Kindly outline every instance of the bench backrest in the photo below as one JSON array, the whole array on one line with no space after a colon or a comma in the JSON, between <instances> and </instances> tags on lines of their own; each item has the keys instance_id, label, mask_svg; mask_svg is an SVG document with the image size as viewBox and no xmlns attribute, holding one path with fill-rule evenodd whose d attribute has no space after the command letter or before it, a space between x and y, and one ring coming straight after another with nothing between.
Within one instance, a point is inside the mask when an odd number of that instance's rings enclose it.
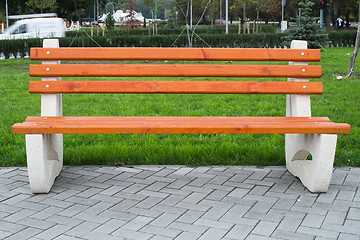
<instances>
[{"instance_id":1,"label":"bench backrest","mask_svg":"<svg viewBox=\"0 0 360 240\"><path fill-rule=\"evenodd\" d=\"M320 62L320 50L300 49L251 49L203 48L59 48L50 42L43 48L31 48L30 58L34 60L43 60L43 64L30 64L30 76L43 77L42 81L30 81L30 92L47 94L62 93L181 93L254 94L295 94L299 95L322 94L322 82L309 82L307 78L321 78L321 65L308 65L308 62ZM261 78L261 81L226 81L222 79L215 81L177 81L140 81L132 79L128 81L60 81L61 77L202 77L225 78L242 77ZM82 62L87 60L103 61L118 61L113 64L105 63L101 64L90 62L85 64ZM288 78L288 81L264 81L264 78L280 78L278 77ZM59 60L76 61L75 64L59 64ZM155 61L154 63L142 62L128 63L128 61L140 61ZM300 48L306 48L306 42L299 42ZM249 62L265 61L266 63L249 64ZM287 65L272 62L286 62L291 64ZM172 63L167 61L189 61ZM246 64L239 64L240 61L246 61Z\"/></svg>"}]
</instances>

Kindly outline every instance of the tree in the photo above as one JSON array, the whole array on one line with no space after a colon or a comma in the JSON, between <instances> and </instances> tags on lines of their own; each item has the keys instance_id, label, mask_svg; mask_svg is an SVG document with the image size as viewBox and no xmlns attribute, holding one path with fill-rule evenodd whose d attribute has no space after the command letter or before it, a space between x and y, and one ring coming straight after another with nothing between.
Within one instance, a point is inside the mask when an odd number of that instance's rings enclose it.
<instances>
[{"instance_id":1,"label":"tree","mask_svg":"<svg viewBox=\"0 0 360 240\"><path fill-rule=\"evenodd\" d=\"M44 11L48 11L53 12L58 8L57 1L55 0L28 0L26 3L26 4L35 14L39 9L41 14Z\"/></svg>"},{"instance_id":2,"label":"tree","mask_svg":"<svg viewBox=\"0 0 360 240\"><path fill-rule=\"evenodd\" d=\"M134 1L132 0L126 0L126 12L129 14L126 16L127 20L125 23L127 29L135 29L139 28L140 25L141 27L142 22L135 18L135 13L136 5Z\"/></svg>"},{"instance_id":3,"label":"tree","mask_svg":"<svg viewBox=\"0 0 360 240\"><path fill-rule=\"evenodd\" d=\"M107 28L108 29L110 30L114 28L115 24L115 20L113 16L113 12L111 10L107 15L105 20L105 24Z\"/></svg>"},{"instance_id":4,"label":"tree","mask_svg":"<svg viewBox=\"0 0 360 240\"><path fill-rule=\"evenodd\" d=\"M300 24L293 25L287 30L287 34L285 37L285 43L289 46L291 41L295 39L300 40L304 40L308 41L309 48L320 48L329 44L328 36L326 32L319 28L321 27L316 23L318 19L317 17L311 17L312 10L314 3L309 0L305 0L299 3L299 7L302 11L301 10L302 14L298 20Z\"/></svg>"},{"instance_id":5,"label":"tree","mask_svg":"<svg viewBox=\"0 0 360 240\"><path fill-rule=\"evenodd\" d=\"M355 60L357 56L359 50L360 40L360 2L359 0L359 4L358 21L358 26L356 38L354 51L350 58L350 61L347 76L345 77L350 77L352 74L354 70L355 66Z\"/></svg>"}]
</instances>

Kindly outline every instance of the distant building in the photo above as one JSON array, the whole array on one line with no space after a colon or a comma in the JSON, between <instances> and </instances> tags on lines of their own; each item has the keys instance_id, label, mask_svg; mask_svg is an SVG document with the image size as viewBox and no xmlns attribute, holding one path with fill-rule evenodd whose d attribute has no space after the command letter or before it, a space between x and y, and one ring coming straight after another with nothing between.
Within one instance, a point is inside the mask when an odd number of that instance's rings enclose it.
<instances>
[{"instance_id":1,"label":"distant building","mask_svg":"<svg viewBox=\"0 0 360 240\"><path fill-rule=\"evenodd\" d=\"M128 10L125 12L121 10L117 10L113 15L113 17L116 23L123 23L127 21L128 20L127 16L129 15L129 10ZM137 13L135 10L135 14L134 17L138 20L142 22L144 21L144 17L143 17L142 13ZM103 15L99 20L104 22L106 18L107 14L103 14Z\"/></svg>"}]
</instances>

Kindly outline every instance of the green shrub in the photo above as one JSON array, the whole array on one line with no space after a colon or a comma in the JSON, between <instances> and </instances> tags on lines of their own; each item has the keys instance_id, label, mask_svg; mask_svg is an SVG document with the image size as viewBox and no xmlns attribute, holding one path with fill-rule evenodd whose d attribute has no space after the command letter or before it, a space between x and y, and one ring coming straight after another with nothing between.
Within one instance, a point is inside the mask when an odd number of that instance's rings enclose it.
<instances>
[{"instance_id":1,"label":"green shrub","mask_svg":"<svg viewBox=\"0 0 360 240\"><path fill-rule=\"evenodd\" d=\"M92 37L92 39L83 33L83 38L79 37L68 37L59 39L61 47L81 47L84 40L84 46L87 47L115 47L188 47L188 39L186 34L182 34L179 38L179 34L161 35L152 36L139 34L135 35L126 34L120 35L115 34L114 30L104 37L98 36ZM208 33L204 31L205 33L194 36L193 47L209 47L248 48L282 48L286 45L283 40L284 33L239 34L233 33L226 34L220 33L221 34ZM0 50L7 59L12 55L16 57L18 52L22 58L29 52L31 47L42 47L43 39L35 39L5 40L0 40ZM355 46L356 31L345 31L343 32L329 32L329 39L332 47ZM215 27L216 31L221 28ZM129 32L127 30L123 32Z\"/></svg>"}]
</instances>

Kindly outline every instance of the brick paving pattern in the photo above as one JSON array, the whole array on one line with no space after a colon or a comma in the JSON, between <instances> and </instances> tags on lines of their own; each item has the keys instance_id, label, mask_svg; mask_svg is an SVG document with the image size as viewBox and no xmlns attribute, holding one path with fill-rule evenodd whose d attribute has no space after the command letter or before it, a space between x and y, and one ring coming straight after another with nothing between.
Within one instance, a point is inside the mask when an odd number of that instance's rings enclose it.
<instances>
[{"instance_id":1,"label":"brick paving pattern","mask_svg":"<svg viewBox=\"0 0 360 240\"><path fill-rule=\"evenodd\" d=\"M147 166L124 167L94 166L83 166L79 167L65 167L49 194L30 194L26 168L0 168L0 239L54 239L59 240L82 239L132 239L139 240L144 239L161 240L172 239L181 240L252 239L256 240L269 239L314 239L318 240L333 239L345 240L360 239L360 168L335 168L329 192L322 194L314 194L307 191L298 180L289 174L284 167L266 167L262 168L233 166L221 167Z\"/></svg>"}]
</instances>

